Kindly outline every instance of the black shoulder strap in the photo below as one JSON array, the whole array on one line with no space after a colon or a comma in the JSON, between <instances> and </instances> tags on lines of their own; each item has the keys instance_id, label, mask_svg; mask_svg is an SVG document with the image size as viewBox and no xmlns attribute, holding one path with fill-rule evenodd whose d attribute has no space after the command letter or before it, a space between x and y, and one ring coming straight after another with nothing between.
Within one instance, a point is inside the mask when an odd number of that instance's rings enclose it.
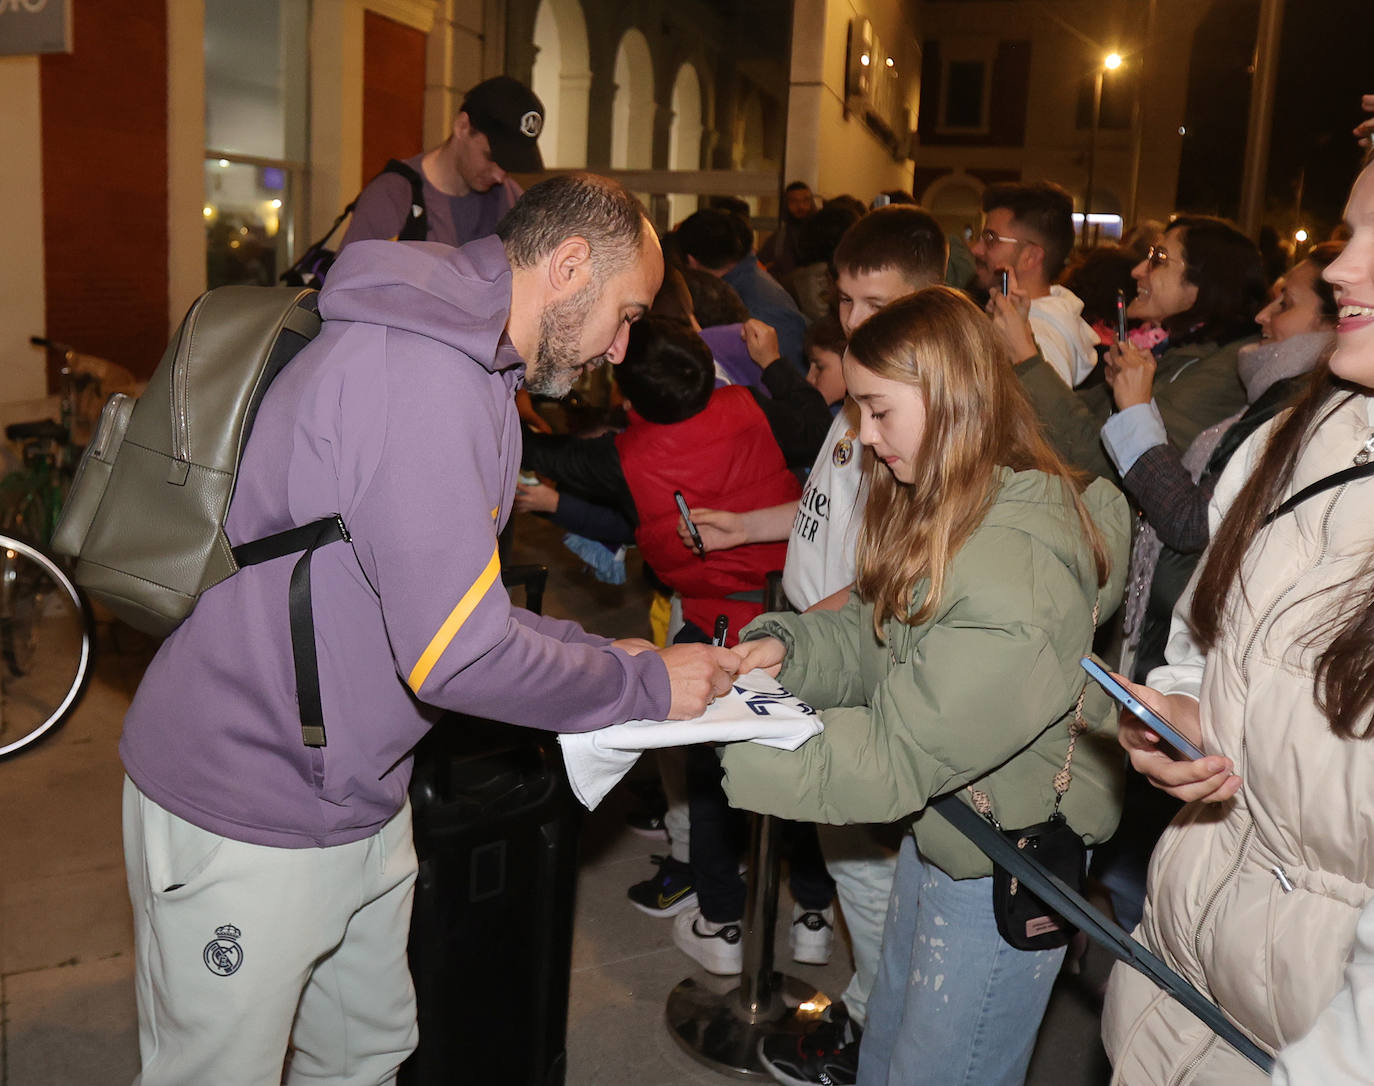
<instances>
[{"instance_id":1,"label":"black shoulder strap","mask_svg":"<svg viewBox=\"0 0 1374 1086\"><path fill-rule=\"evenodd\" d=\"M234 558L240 568L302 552L292 571L289 590L289 608L293 658L297 687L297 698L303 742L307 747L325 747L326 735L323 721L310 580L310 563L315 549L333 542L351 540L342 518L335 515L233 547Z\"/></svg>"},{"instance_id":2,"label":"black shoulder strap","mask_svg":"<svg viewBox=\"0 0 1374 1086\"><path fill-rule=\"evenodd\" d=\"M1187 981L1076 892L1008 840L956 794L948 794L932 801L930 806L966 836L994 862L1024 882L1034 894L1120 960L1132 966L1168 992L1246 1058L1267 1074L1273 1070L1273 1059L1233 1024L1223 1012Z\"/></svg>"},{"instance_id":3,"label":"black shoulder strap","mask_svg":"<svg viewBox=\"0 0 1374 1086\"><path fill-rule=\"evenodd\" d=\"M398 241L422 241L427 239L428 230L427 213L424 198L424 181L421 173L401 160L389 159L382 172L398 174L409 181L411 188L411 204L405 220L397 236Z\"/></svg>"},{"instance_id":4,"label":"black shoulder strap","mask_svg":"<svg viewBox=\"0 0 1374 1086\"><path fill-rule=\"evenodd\" d=\"M1374 473L1374 461L1349 467L1322 478L1296 492L1267 515L1261 525L1267 526L1281 516L1291 511L1300 504L1322 492Z\"/></svg>"},{"instance_id":5,"label":"black shoulder strap","mask_svg":"<svg viewBox=\"0 0 1374 1086\"><path fill-rule=\"evenodd\" d=\"M424 182L420 173L402 161L391 158L377 176L387 173L395 173L405 178L411 185L411 204L397 237L401 241L426 240L428 232L427 213L424 202L423 193ZM325 235L310 245L293 264L279 277L282 282L297 283L303 269L312 268L317 255L321 253L340 226L354 211L362 195L361 190L338 215Z\"/></svg>"}]
</instances>

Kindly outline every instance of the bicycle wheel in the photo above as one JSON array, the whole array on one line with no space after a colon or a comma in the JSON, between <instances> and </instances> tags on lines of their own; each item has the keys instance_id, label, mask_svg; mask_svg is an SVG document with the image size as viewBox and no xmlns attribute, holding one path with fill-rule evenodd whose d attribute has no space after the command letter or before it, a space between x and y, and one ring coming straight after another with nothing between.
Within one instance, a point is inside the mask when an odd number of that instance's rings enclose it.
<instances>
[{"instance_id":1,"label":"bicycle wheel","mask_svg":"<svg viewBox=\"0 0 1374 1086\"><path fill-rule=\"evenodd\" d=\"M36 546L7 536L0 536L0 695L0 759L25 748L52 732L77 705L91 675L94 618L84 598L56 561Z\"/></svg>"}]
</instances>

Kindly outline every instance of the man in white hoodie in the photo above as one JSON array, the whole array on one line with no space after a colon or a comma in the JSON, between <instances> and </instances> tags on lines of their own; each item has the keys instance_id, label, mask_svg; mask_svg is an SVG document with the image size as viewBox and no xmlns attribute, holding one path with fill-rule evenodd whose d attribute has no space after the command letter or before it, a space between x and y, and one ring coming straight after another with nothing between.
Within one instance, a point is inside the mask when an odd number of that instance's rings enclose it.
<instances>
[{"instance_id":1,"label":"man in white hoodie","mask_svg":"<svg viewBox=\"0 0 1374 1086\"><path fill-rule=\"evenodd\" d=\"M983 227L971 246L977 283L986 290L1000 289L1000 270L1009 269L1030 300L1029 324L1044 358L1070 387L1080 384L1099 361L1095 349L1098 337L1081 317L1083 302L1067 288L1054 285L1074 244L1072 196L1052 182L1027 182L990 185L983 194Z\"/></svg>"}]
</instances>

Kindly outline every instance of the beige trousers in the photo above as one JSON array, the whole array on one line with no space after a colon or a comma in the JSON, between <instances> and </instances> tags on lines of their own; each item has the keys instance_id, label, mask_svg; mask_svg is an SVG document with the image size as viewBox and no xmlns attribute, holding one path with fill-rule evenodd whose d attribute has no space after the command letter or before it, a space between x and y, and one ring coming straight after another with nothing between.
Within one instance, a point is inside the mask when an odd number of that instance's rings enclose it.
<instances>
[{"instance_id":1,"label":"beige trousers","mask_svg":"<svg viewBox=\"0 0 1374 1086\"><path fill-rule=\"evenodd\" d=\"M123 810L126 870L135 923L136 983L142 1072L134 1086L270 1086L323 1083L369 1086L394 1082L397 1068L417 1043L415 996L405 957L416 868L409 804L369 839L329 848L287 849L247 844L200 829L154 804L126 777Z\"/></svg>"}]
</instances>

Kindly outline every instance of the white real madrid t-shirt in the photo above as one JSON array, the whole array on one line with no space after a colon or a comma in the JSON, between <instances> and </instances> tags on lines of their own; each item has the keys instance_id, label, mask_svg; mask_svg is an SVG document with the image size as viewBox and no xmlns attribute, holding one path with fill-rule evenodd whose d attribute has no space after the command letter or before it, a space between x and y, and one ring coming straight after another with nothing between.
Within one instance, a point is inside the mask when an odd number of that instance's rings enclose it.
<instances>
[{"instance_id":1,"label":"white real madrid t-shirt","mask_svg":"<svg viewBox=\"0 0 1374 1086\"><path fill-rule=\"evenodd\" d=\"M857 408L848 400L835 418L807 479L789 538L782 583L789 602L801 611L852 583L855 576L855 547L863 510L862 486L863 478L862 447L858 438Z\"/></svg>"}]
</instances>

